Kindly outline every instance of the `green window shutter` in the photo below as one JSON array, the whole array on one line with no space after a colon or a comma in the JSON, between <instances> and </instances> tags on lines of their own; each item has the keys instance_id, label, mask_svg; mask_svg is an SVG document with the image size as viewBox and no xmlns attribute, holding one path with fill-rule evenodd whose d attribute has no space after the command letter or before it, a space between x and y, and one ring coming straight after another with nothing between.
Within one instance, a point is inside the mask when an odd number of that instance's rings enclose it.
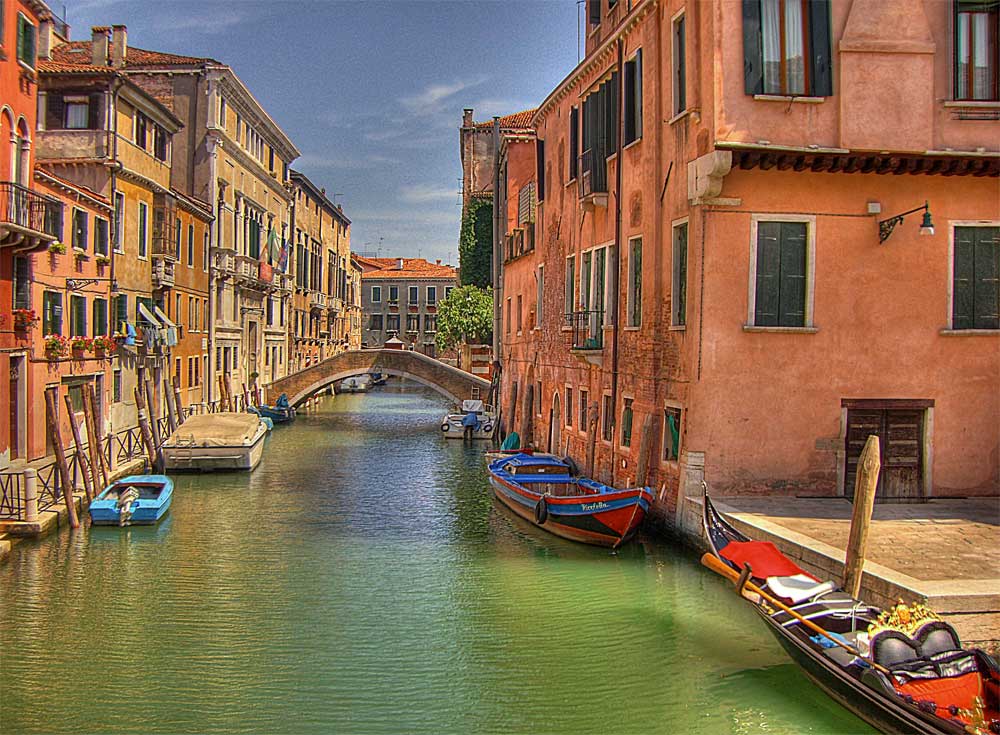
<instances>
[{"instance_id":1,"label":"green window shutter","mask_svg":"<svg viewBox=\"0 0 1000 735\"><path fill-rule=\"evenodd\" d=\"M108 334L107 325L107 300L98 298L93 301L92 310L92 330L94 336L102 336Z\"/></svg>"},{"instance_id":2,"label":"green window shutter","mask_svg":"<svg viewBox=\"0 0 1000 735\"><path fill-rule=\"evenodd\" d=\"M815 96L830 96L832 92L832 73L833 59L831 49L831 26L830 19L831 15L830 0L809 0L808 6L809 46L811 52L809 62L811 89L806 91Z\"/></svg>"},{"instance_id":3,"label":"green window shutter","mask_svg":"<svg viewBox=\"0 0 1000 735\"><path fill-rule=\"evenodd\" d=\"M53 292L43 292L43 335L56 334L62 334L62 301L61 294Z\"/></svg>"},{"instance_id":4,"label":"green window shutter","mask_svg":"<svg viewBox=\"0 0 1000 735\"><path fill-rule=\"evenodd\" d=\"M71 336L86 336L86 298L78 296L71 296Z\"/></svg>"},{"instance_id":5,"label":"green window shutter","mask_svg":"<svg viewBox=\"0 0 1000 735\"><path fill-rule=\"evenodd\" d=\"M955 227L953 270L953 312L952 329L973 329L974 317L974 282L975 228Z\"/></svg>"},{"instance_id":6,"label":"green window shutter","mask_svg":"<svg viewBox=\"0 0 1000 735\"><path fill-rule=\"evenodd\" d=\"M128 307L127 296L123 295L115 296L115 322L116 320L115 329L117 331L124 331L124 327L123 323L128 321Z\"/></svg>"},{"instance_id":7,"label":"green window shutter","mask_svg":"<svg viewBox=\"0 0 1000 735\"><path fill-rule=\"evenodd\" d=\"M763 59L761 33L761 0L743 0L744 81L746 94L754 95L763 93Z\"/></svg>"},{"instance_id":8,"label":"green window shutter","mask_svg":"<svg viewBox=\"0 0 1000 735\"><path fill-rule=\"evenodd\" d=\"M779 326L801 327L805 325L806 277L806 247L807 227L805 223L786 223L781 223L779 298L779 311L778 322Z\"/></svg>"},{"instance_id":9,"label":"green window shutter","mask_svg":"<svg viewBox=\"0 0 1000 735\"><path fill-rule=\"evenodd\" d=\"M974 312L973 329L1000 329L1000 293L997 288L1000 283L1000 228L990 227L975 228L975 242L974 265L975 274L974 289Z\"/></svg>"},{"instance_id":10,"label":"green window shutter","mask_svg":"<svg viewBox=\"0 0 1000 735\"><path fill-rule=\"evenodd\" d=\"M779 322L780 239L781 231L781 224L777 222L758 222L754 326L777 326Z\"/></svg>"}]
</instances>

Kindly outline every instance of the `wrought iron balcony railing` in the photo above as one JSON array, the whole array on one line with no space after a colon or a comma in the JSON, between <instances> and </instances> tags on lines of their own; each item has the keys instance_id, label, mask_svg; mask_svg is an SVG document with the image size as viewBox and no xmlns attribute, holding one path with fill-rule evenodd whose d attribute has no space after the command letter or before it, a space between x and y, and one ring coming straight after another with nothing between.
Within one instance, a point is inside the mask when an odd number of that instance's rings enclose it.
<instances>
[{"instance_id":1,"label":"wrought iron balcony railing","mask_svg":"<svg viewBox=\"0 0 1000 735\"><path fill-rule=\"evenodd\" d=\"M31 189L12 182L0 182L0 224L10 224L37 233L48 235L57 240L62 238L63 204L57 200L45 196Z\"/></svg>"},{"instance_id":2,"label":"wrought iron balcony railing","mask_svg":"<svg viewBox=\"0 0 1000 735\"><path fill-rule=\"evenodd\" d=\"M603 349L604 310L591 310L589 311L579 311L566 314L567 325L571 327L572 335L572 349L579 350L599 350Z\"/></svg>"}]
</instances>

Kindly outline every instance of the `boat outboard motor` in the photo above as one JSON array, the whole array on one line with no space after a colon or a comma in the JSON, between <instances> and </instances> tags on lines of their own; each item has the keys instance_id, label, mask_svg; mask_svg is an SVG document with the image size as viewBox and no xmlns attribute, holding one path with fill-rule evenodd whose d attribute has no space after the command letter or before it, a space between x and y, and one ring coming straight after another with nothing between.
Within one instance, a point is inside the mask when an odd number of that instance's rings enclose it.
<instances>
[{"instance_id":1,"label":"boat outboard motor","mask_svg":"<svg viewBox=\"0 0 1000 735\"><path fill-rule=\"evenodd\" d=\"M116 503L116 507L119 513L119 526L124 526L129 524L134 511L133 505L138 501L140 495L139 490L134 487L130 486L120 493Z\"/></svg>"}]
</instances>

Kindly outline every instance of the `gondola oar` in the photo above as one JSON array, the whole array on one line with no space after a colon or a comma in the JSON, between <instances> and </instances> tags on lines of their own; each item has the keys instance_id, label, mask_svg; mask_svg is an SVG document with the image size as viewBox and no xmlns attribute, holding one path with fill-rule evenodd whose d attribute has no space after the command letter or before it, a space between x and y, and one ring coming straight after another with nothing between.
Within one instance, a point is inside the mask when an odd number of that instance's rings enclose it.
<instances>
[{"instance_id":1,"label":"gondola oar","mask_svg":"<svg viewBox=\"0 0 1000 735\"><path fill-rule=\"evenodd\" d=\"M801 615L751 582L743 579L742 575L711 553L705 553L701 559L703 565L738 585L742 584L746 588L762 597L768 604L785 612L809 629L822 636L859 658L864 658L857 649L847 644L819 626ZM870 666L888 675L891 671L873 661L865 660Z\"/></svg>"}]
</instances>

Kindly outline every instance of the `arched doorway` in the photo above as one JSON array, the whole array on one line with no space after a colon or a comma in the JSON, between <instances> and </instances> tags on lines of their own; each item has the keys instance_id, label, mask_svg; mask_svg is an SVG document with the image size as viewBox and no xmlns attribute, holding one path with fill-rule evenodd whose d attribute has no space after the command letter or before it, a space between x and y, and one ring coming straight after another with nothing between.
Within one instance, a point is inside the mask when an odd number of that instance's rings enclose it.
<instances>
[{"instance_id":1,"label":"arched doorway","mask_svg":"<svg viewBox=\"0 0 1000 735\"><path fill-rule=\"evenodd\" d=\"M560 454L561 432L562 421L561 417L560 396L558 391L554 393L552 407L550 411L549 422L548 453Z\"/></svg>"}]
</instances>

